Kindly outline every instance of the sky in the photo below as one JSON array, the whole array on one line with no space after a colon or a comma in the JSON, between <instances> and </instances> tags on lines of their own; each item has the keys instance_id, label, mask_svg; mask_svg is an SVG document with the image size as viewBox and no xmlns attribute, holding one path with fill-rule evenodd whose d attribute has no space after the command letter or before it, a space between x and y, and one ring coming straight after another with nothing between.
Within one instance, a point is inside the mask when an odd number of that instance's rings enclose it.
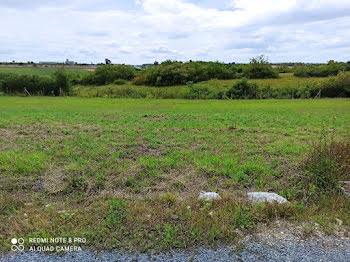
<instances>
[{"instance_id":1,"label":"sky","mask_svg":"<svg viewBox=\"0 0 350 262\"><path fill-rule=\"evenodd\" d=\"M114 63L137 64L160 62L168 59L185 61L192 60L246 63L253 57L263 54L272 62L325 62L329 60L350 61L350 0L344 0L219 0L49 0L0 0L0 61L63 61L67 58L82 63L101 63L107 57Z\"/></svg>"}]
</instances>

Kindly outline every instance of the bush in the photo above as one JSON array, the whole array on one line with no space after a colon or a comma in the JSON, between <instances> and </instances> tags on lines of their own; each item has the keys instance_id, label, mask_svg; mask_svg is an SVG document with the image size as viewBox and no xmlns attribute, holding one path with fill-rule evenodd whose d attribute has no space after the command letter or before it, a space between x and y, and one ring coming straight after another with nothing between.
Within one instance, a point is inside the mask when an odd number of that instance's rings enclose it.
<instances>
[{"instance_id":1,"label":"bush","mask_svg":"<svg viewBox=\"0 0 350 262\"><path fill-rule=\"evenodd\" d=\"M233 87L226 92L226 96L229 98L236 99L254 99L258 97L258 86L256 83L250 82L245 78L242 79L237 81L233 86Z\"/></svg>"},{"instance_id":2,"label":"bush","mask_svg":"<svg viewBox=\"0 0 350 262\"><path fill-rule=\"evenodd\" d=\"M30 94L35 95L60 95L60 87L63 92L68 92L70 87L70 83L68 77L64 71L59 71L55 72L54 77L44 77L33 75L2 74L0 76L0 84L1 88L5 93L9 94L24 93L24 87L28 90Z\"/></svg>"},{"instance_id":3,"label":"bush","mask_svg":"<svg viewBox=\"0 0 350 262\"><path fill-rule=\"evenodd\" d=\"M221 87L214 87L209 85L198 83L200 84L195 84L191 81L186 84L189 89L188 95L187 93L184 98L191 99L225 99L227 98L226 94L227 88Z\"/></svg>"},{"instance_id":4,"label":"bush","mask_svg":"<svg viewBox=\"0 0 350 262\"><path fill-rule=\"evenodd\" d=\"M278 72L272 68L273 67L269 64L267 59L262 55L261 56L254 58L252 58L249 64L244 67L243 71L244 77L252 79L256 78L260 79L271 78L278 78Z\"/></svg>"},{"instance_id":5,"label":"bush","mask_svg":"<svg viewBox=\"0 0 350 262\"><path fill-rule=\"evenodd\" d=\"M127 81L122 79L118 79L114 81L113 84L118 85L124 85L128 82Z\"/></svg>"},{"instance_id":6,"label":"bush","mask_svg":"<svg viewBox=\"0 0 350 262\"><path fill-rule=\"evenodd\" d=\"M95 72L89 74L83 77L82 82L80 83L89 85L94 84L103 85L111 83L118 79L128 80L132 80L134 78L135 74L135 70L132 66L124 65L119 65L115 66L115 65L108 64L106 65L102 65L97 67L95 71Z\"/></svg>"},{"instance_id":7,"label":"bush","mask_svg":"<svg viewBox=\"0 0 350 262\"><path fill-rule=\"evenodd\" d=\"M136 85L147 85L148 83L148 79L146 74L141 74L143 75L136 76L133 80L133 84Z\"/></svg>"},{"instance_id":8,"label":"bush","mask_svg":"<svg viewBox=\"0 0 350 262\"><path fill-rule=\"evenodd\" d=\"M293 72L292 68L290 68L288 64L284 63L285 64L281 64L276 67L276 70L280 73L289 73Z\"/></svg>"},{"instance_id":9,"label":"bush","mask_svg":"<svg viewBox=\"0 0 350 262\"><path fill-rule=\"evenodd\" d=\"M195 82L209 80L213 78L222 79L231 79L235 78L237 69L233 65L228 65L216 62L191 62L185 63L173 61L168 60L157 66L147 68L143 74L139 76L134 79L134 83L138 85L166 86L179 85L185 84L185 83L190 81Z\"/></svg>"},{"instance_id":10,"label":"bush","mask_svg":"<svg viewBox=\"0 0 350 262\"><path fill-rule=\"evenodd\" d=\"M350 70L350 69L347 64L339 62L335 62L332 60L330 60L327 65L318 65L310 66L300 65L296 65L293 70L294 71L294 75L298 77L322 77L335 76L341 71L345 71Z\"/></svg>"},{"instance_id":11,"label":"bush","mask_svg":"<svg viewBox=\"0 0 350 262\"><path fill-rule=\"evenodd\" d=\"M69 77L65 70L62 68L56 70L53 75L55 81L56 87L59 91L59 94L61 94L61 92L65 93L69 92L70 86L70 82Z\"/></svg>"},{"instance_id":12,"label":"bush","mask_svg":"<svg viewBox=\"0 0 350 262\"><path fill-rule=\"evenodd\" d=\"M296 65L298 66L295 66L293 70L294 72L294 76L301 77L308 77L309 75L306 67L304 66Z\"/></svg>"},{"instance_id":13,"label":"bush","mask_svg":"<svg viewBox=\"0 0 350 262\"><path fill-rule=\"evenodd\" d=\"M327 97L350 97L350 72L339 72L337 76L331 78L323 83L321 87L321 92L322 96Z\"/></svg>"},{"instance_id":14,"label":"bush","mask_svg":"<svg viewBox=\"0 0 350 262\"><path fill-rule=\"evenodd\" d=\"M178 62L171 63L167 62L158 66L150 68L147 72L147 84L155 86L169 86L173 85L184 84L187 82L192 80L195 74L195 70L189 67L182 63Z\"/></svg>"}]
</instances>

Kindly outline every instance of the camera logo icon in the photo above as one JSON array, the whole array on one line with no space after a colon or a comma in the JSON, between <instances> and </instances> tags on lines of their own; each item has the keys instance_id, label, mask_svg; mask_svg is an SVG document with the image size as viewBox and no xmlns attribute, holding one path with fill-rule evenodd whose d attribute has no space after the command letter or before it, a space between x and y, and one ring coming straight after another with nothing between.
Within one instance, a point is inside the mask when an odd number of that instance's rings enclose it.
<instances>
[{"instance_id":1,"label":"camera logo icon","mask_svg":"<svg viewBox=\"0 0 350 262\"><path fill-rule=\"evenodd\" d=\"M12 244L11 249L13 251L24 251L24 239L22 238L12 238L11 241Z\"/></svg>"}]
</instances>

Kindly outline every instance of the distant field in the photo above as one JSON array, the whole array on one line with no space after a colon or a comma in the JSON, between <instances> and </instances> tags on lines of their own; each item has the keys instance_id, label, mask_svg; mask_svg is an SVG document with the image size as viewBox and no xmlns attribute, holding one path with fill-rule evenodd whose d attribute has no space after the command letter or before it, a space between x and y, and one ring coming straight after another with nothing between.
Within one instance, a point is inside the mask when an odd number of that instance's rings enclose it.
<instances>
[{"instance_id":1,"label":"distant field","mask_svg":"<svg viewBox=\"0 0 350 262\"><path fill-rule=\"evenodd\" d=\"M0 97L0 250L9 250L10 237L87 237L87 244L83 247L102 248L134 248L144 250L151 248L165 249L219 243L231 243L237 239L237 230L246 232L259 223L279 219L310 222L311 227L316 222L325 230L331 231L336 218L341 219L345 226L350 226L350 201L342 197L323 198L313 205L309 206L295 200L298 193L296 185L290 183L290 179L299 175L299 164L314 142L318 142L322 135L334 134L334 139L342 139L349 136L350 118L350 99L290 100L233 100L229 101L203 100L105 99L43 97ZM245 192L254 190L276 192L288 198L292 202L284 206L264 205L252 206L243 201ZM218 203L206 205L196 199L201 190L218 192L224 199ZM304 231L310 233L311 228Z\"/></svg>"},{"instance_id":2,"label":"distant field","mask_svg":"<svg viewBox=\"0 0 350 262\"><path fill-rule=\"evenodd\" d=\"M56 68L46 67L48 68L36 67L23 67L19 68L9 67L0 67L0 73L14 73L22 75L32 75L47 76L51 75L55 72ZM88 73L88 70L83 69L67 68L66 69L69 74L78 75L83 75Z\"/></svg>"}]
</instances>

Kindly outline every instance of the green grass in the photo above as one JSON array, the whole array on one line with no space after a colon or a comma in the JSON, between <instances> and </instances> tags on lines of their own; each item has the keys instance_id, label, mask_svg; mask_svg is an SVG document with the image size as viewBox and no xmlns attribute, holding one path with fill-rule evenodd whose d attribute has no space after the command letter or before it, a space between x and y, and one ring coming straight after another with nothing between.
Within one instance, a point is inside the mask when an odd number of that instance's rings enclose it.
<instances>
[{"instance_id":1,"label":"green grass","mask_svg":"<svg viewBox=\"0 0 350 262\"><path fill-rule=\"evenodd\" d=\"M325 198L307 208L296 197L295 188L287 181L300 172L298 165L310 148L313 142L318 141L322 130L332 133L335 128L335 140L350 136L350 99L292 100L237 100L221 101L88 98L66 97L0 97L0 245L2 251L7 251L12 237L57 236L86 237L88 246L95 248L133 248L143 250L154 248L182 248L208 244L231 243L237 239L236 228L246 231L253 230L257 224L283 218L293 221L323 221L324 227L329 228L336 218L342 219L345 226L350 226L350 200L340 196ZM292 204L283 206L267 205L251 205L244 201L244 192L252 190L272 191L288 197ZM201 190L218 192L223 198L219 203L205 204L196 199Z\"/></svg>"},{"instance_id":2,"label":"green grass","mask_svg":"<svg viewBox=\"0 0 350 262\"><path fill-rule=\"evenodd\" d=\"M9 67L0 67L0 73L13 73L21 75L31 75L48 76L52 75L57 69L56 68L48 67L23 67L19 68ZM66 69L69 74L76 75L83 75L88 74L88 71L83 69L67 68Z\"/></svg>"}]
</instances>

